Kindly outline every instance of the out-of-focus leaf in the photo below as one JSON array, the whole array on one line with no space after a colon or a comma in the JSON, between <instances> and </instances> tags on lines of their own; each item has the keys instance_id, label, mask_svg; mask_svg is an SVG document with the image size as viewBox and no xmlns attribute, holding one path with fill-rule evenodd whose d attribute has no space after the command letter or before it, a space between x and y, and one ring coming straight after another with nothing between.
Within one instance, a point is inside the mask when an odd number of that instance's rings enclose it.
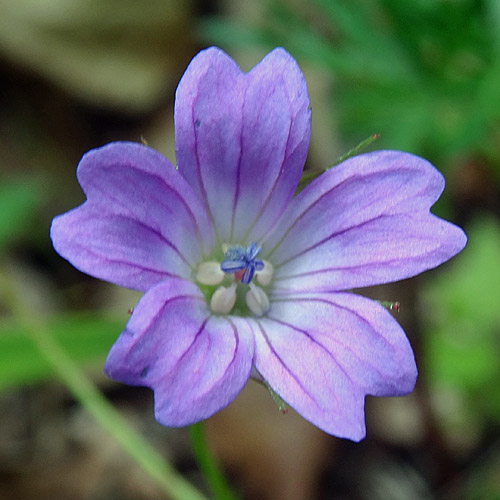
<instances>
[{"instance_id":1,"label":"out-of-focus leaf","mask_svg":"<svg viewBox=\"0 0 500 500\"><path fill-rule=\"evenodd\" d=\"M92 314L73 314L56 317L46 325L51 333L72 359L78 362L83 363L104 359L108 350L123 328L123 322ZM51 377L53 373L49 365L28 333L17 325L10 322L5 321L0 323L0 389L22 384L33 383Z\"/></svg>"},{"instance_id":2,"label":"out-of-focus leaf","mask_svg":"<svg viewBox=\"0 0 500 500\"><path fill-rule=\"evenodd\" d=\"M25 228L29 225L30 218L34 219L33 215L40 200L40 195L38 185L30 179L24 182L19 180L15 181L0 181L0 250L16 237L20 235Z\"/></svg>"}]
</instances>

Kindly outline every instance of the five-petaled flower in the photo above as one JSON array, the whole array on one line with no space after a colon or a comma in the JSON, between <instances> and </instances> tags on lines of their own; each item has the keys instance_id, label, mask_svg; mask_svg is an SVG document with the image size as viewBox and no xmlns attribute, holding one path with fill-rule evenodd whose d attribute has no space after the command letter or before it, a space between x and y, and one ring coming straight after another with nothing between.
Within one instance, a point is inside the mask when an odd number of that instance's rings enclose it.
<instances>
[{"instance_id":1,"label":"five-petaled flower","mask_svg":"<svg viewBox=\"0 0 500 500\"><path fill-rule=\"evenodd\" d=\"M252 375L263 380L292 407L325 432L358 441L365 436L364 405L365 395L386 396L404 395L412 391L417 373L413 353L404 332L383 306L348 290L404 279L443 263L464 248L466 237L459 228L432 215L429 210L444 188L443 176L425 160L404 152L382 151L357 156L329 169L294 197L304 164L310 138L310 109L305 80L295 61L282 48L273 51L248 73L242 73L233 60L217 48L210 48L194 57L177 88L175 106L176 150L178 169L153 149L135 143L115 142L85 154L76 173L88 200L82 205L54 219L50 233L57 252L82 271L115 284L145 292L128 323L108 355L105 370L110 377L129 384L147 386L154 390L156 419L167 426L182 426L207 418L231 402Z\"/></svg>"}]
</instances>

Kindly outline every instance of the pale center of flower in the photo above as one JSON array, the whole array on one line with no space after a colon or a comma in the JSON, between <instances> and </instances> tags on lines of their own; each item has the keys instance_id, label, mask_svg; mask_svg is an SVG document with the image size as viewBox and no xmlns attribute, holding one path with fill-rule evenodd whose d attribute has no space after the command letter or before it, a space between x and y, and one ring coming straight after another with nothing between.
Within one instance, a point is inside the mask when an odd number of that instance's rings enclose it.
<instances>
[{"instance_id":1,"label":"pale center of flower","mask_svg":"<svg viewBox=\"0 0 500 500\"><path fill-rule=\"evenodd\" d=\"M270 262L256 258L262 249L254 242L245 247L240 245L223 245L224 258L221 263L214 261L202 262L198 267L195 277L196 281L200 284L210 302L210 309L217 314L229 314L235 307L235 313L245 315L249 313L259 317L265 315L270 310L270 302L264 289L252 283L254 276L260 285L266 287L272 282L273 268ZM221 285L225 280L230 286L220 286L214 290L214 285Z\"/></svg>"}]
</instances>

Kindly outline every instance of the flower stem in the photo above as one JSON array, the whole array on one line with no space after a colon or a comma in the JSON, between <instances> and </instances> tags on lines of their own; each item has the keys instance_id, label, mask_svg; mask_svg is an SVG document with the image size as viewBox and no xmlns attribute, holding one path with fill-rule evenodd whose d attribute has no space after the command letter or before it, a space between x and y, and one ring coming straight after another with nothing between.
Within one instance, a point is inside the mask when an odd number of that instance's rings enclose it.
<instances>
[{"instance_id":1,"label":"flower stem","mask_svg":"<svg viewBox=\"0 0 500 500\"><path fill-rule=\"evenodd\" d=\"M9 307L17 322L24 327L42 354L50 364L53 370L75 398L97 421L103 428L111 434L125 451L149 474L172 500L207 500L201 493L177 473L171 465L145 440L133 429L90 380L85 373L66 353L50 333L42 318L33 314L28 305L24 303L8 273L0 272L0 289L5 305Z\"/></svg>"},{"instance_id":2,"label":"flower stem","mask_svg":"<svg viewBox=\"0 0 500 500\"><path fill-rule=\"evenodd\" d=\"M214 457L207 445L202 421L190 426L189 431L192 446L199 468L208 484L216 500L236 500L238 498L229 486Z\"/></svg>"}]
</instances>

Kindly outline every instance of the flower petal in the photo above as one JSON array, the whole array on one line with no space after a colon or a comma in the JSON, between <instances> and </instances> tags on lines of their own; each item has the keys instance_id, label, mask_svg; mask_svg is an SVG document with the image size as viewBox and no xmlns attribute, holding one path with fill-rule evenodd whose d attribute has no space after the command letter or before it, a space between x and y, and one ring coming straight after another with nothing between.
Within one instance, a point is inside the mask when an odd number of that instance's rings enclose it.
<instances>
[{"instance_id":1,"label":"flower petal","mask_svg":"<svg viewBox=\"0 0 500 500\"><path fill-rule=\"evenodd\" d=\"M193 267L214 244L214 237L211 224L205 209L184 179L165 158L155 151L136 143L117 142L89 152L82 158L77 171L79 181L87 197L87 201L79 207L54 219L51 229L51 236L55 249L78 269L91 275L127 287L145 291L167 276L189 276Z\"/></svg>"},{"instance_id":2,"label":"flower petal","mask_svg":"<svg viewBox=\"0 0 500 500\"><path fill-rule=\"evenodd\" d=\"M149 386L155 393L155 415L160 423L170 426L182 426L207 418L231 402L245 385L251 371L254 348L254 339L247 323L244 319L213 316L207 310L204 298L199 289L190 282L177 279L168 279L146 293L137 306L126 328L112 348L106 361L105 372L112 378L131 385Z\"/></svg>"},{"instance_id":3,"label":"flower petal","mask_svg":"<svg viewBox=\"0 0 500 500\"><path fill-rule=\"evenodd\" d=\"M449 259L465 247L466 237L461 229L432 215L429 210L444 188L444 178L429 162L410 154L391 151L382 151L354 157L333 168L321 176L294 199L280 221L276 232L266 244L263 253L266 259L272 260L275 270L275 291L336 291L390 282L410 277L440 264Z\"/></svg>"},{"instance_id":4,"label":"flower petal","mask_svg":"<svg viewBox=\"0 0 500 500\"><path fill-rule=\"evenodd\" d=\"M243 242L256 241L274 224L291 197L297 184L306 158L310 132L310 109L305 81L294 59L282 49L275 49L247 74L242 73L233 60L219 49L211 48L198 54L190 64L177 89L175 106L176 154L180 170L210 209L220 240L228 242Z\"/></svg>"},{"instance_id":5,"label":"flower petal","mask_svg":"<svg viewBox=\"0 0 500 500\"><path fill-rule=\"evenodd\" d=\"M256 337L256 368L278 394L308 420L330 434L358 441L365 436L364 411L364 395L391 396L407 394L413 389L417 374L413 353L404 332L390 314L380 305L366 298L346 293L327 294L309 294L291 299L273 302L267 318L257 321L259 328Z\"/></svg>"}]
</instances>

